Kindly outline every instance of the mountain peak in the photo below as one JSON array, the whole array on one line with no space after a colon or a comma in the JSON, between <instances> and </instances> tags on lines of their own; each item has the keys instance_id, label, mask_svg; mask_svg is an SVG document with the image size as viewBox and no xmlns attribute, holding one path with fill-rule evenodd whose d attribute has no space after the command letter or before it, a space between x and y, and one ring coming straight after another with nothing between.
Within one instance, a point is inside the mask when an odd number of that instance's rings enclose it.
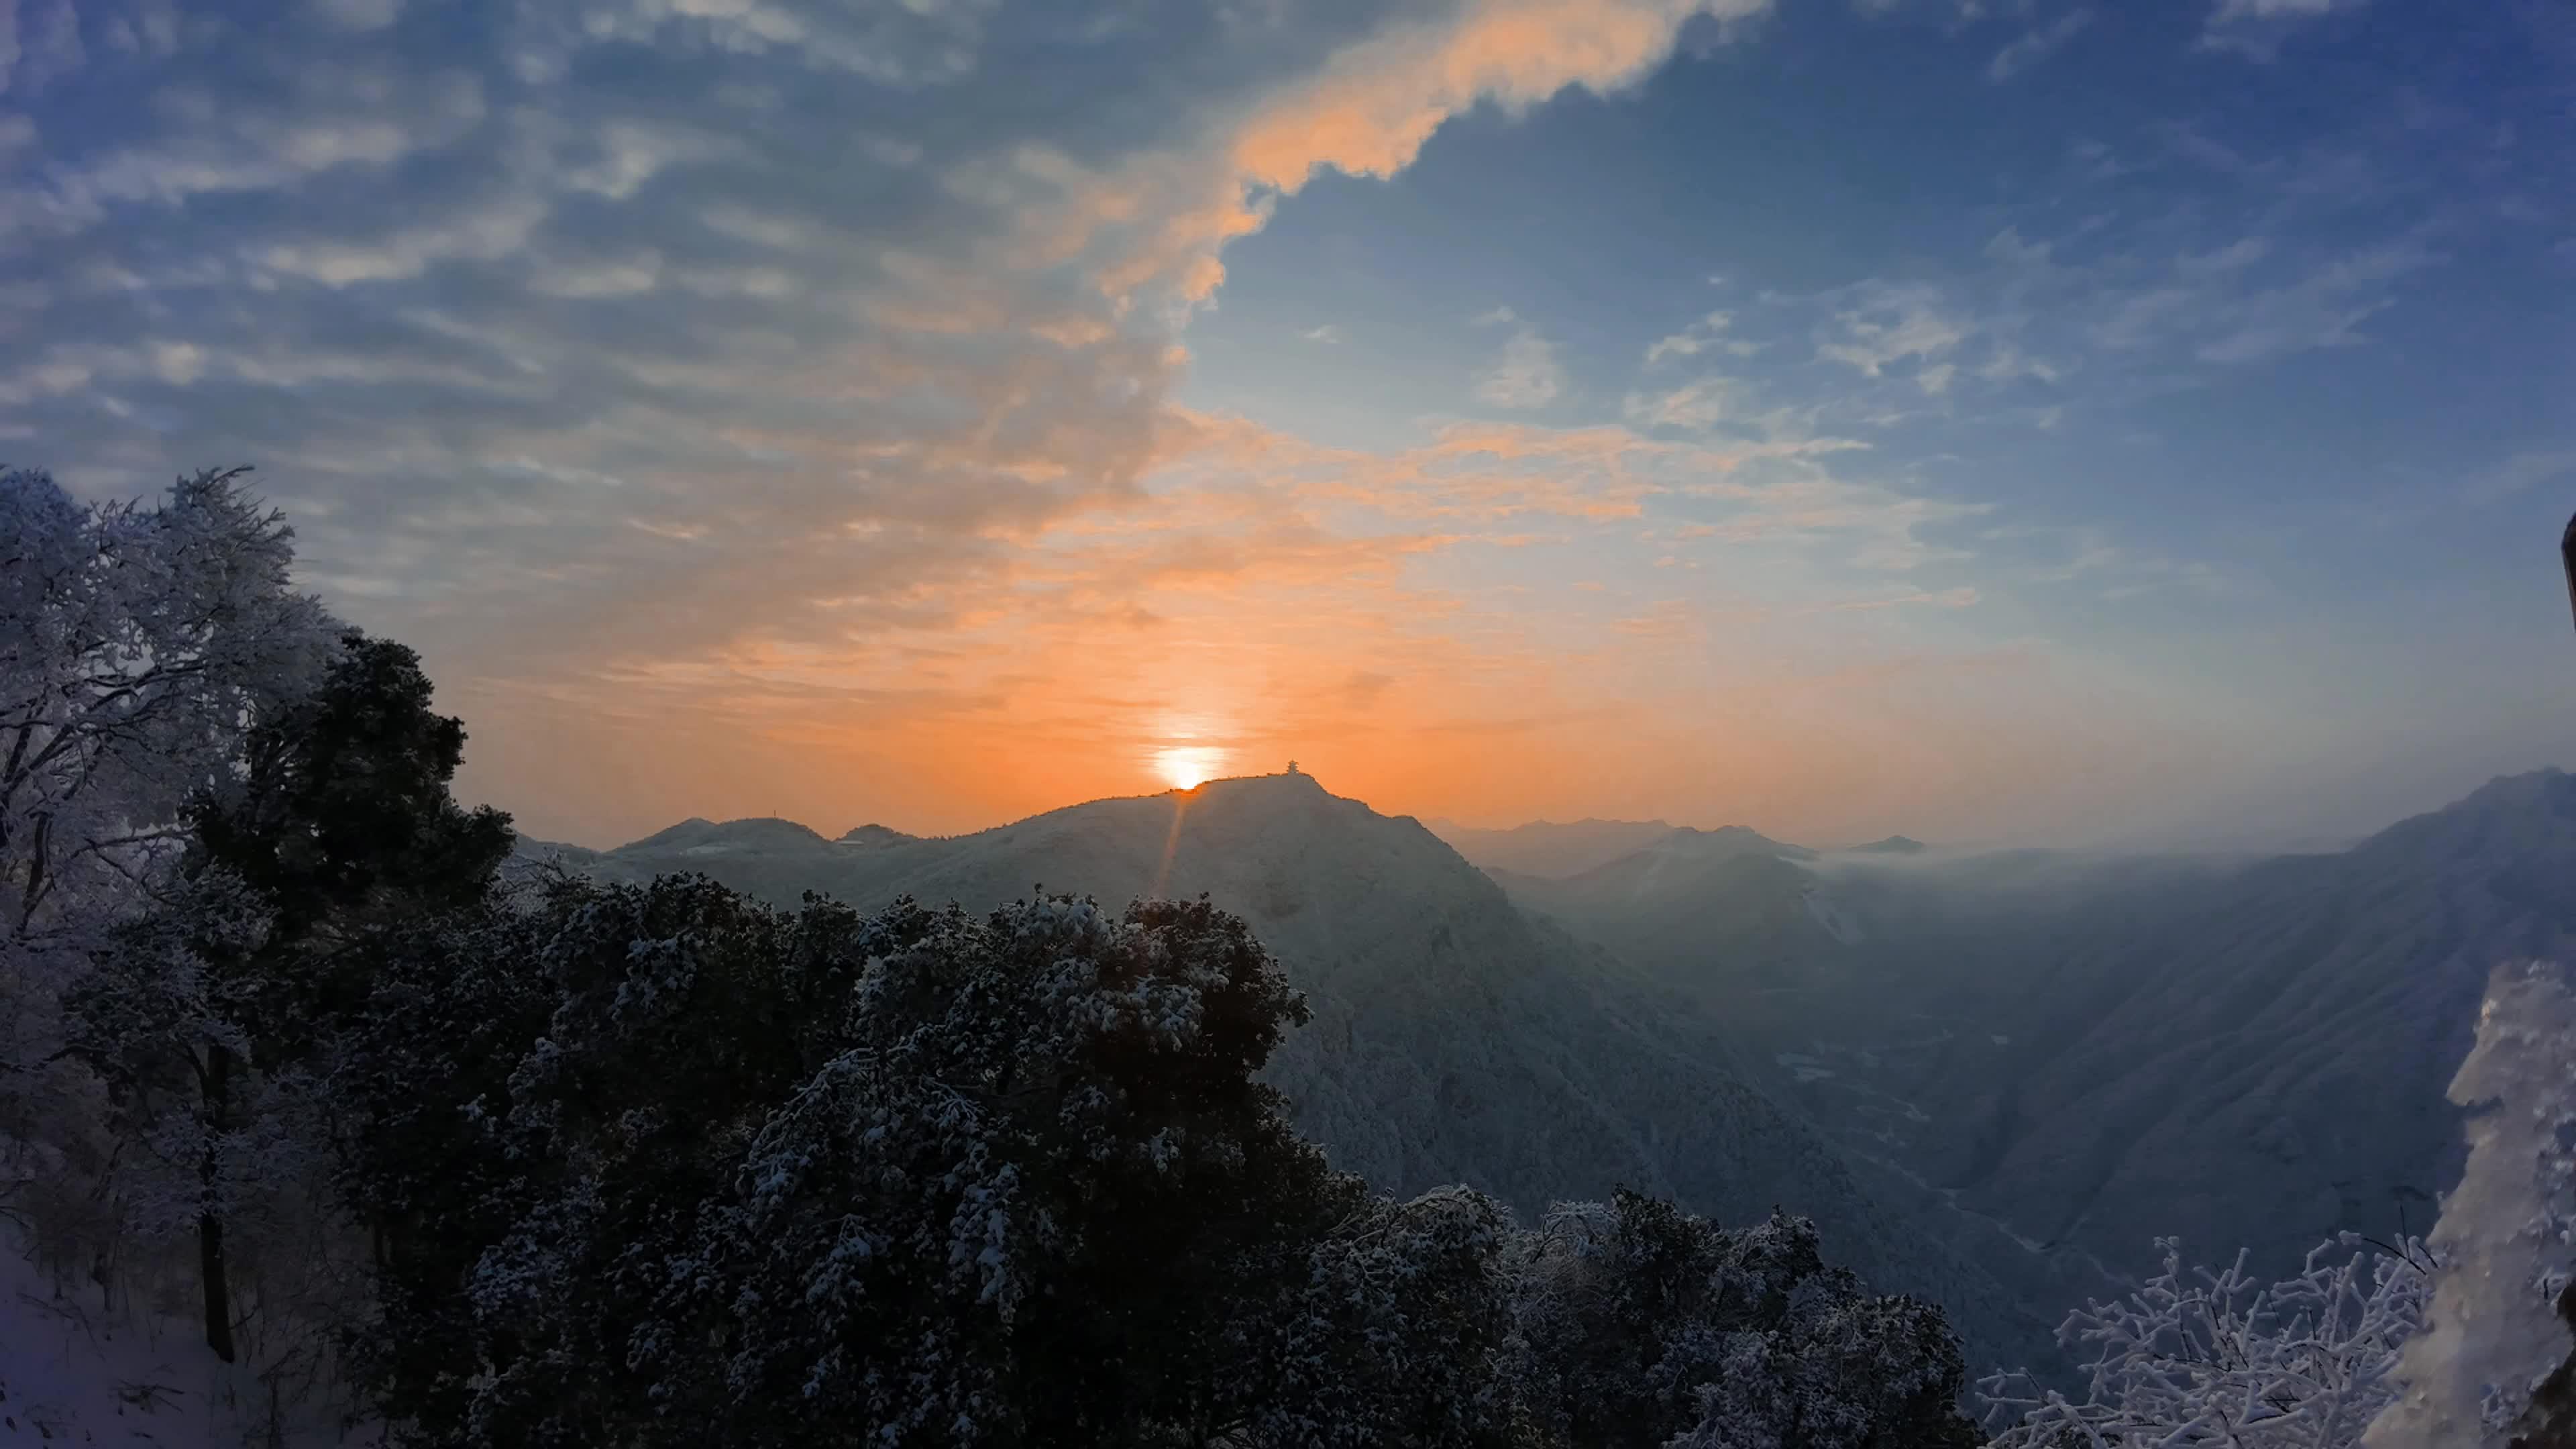
<instances>
[{"instance_id":1,"label":"mountain peak","mask_svg":"<svg viewBox=\"0 0 2576 1449\"><path fill-rule=\"evenodd\" d=\"M615 848L615 853L673 850L708 851L785 844L823 843L824 838L806 825L776 817L756 817L716 823L700 817L693 817L652 835Z\"/></svg>"},{"instance_id":2,"label":"mountain peak","mask_svg":"<svg viewBox=\"0 0 2576 1449\"><path fill-rule=\"evenodd\" d=\"M1922 842L1897 833L1870 843L1848 847L1849 853L1892 854L1912 855L1925 851L1928 847Z\"/></svg>"},{"instance_id":3,"label":"mountain peak","mask_svg":"<svg viewBox=\"0 0 2576 1449\"><path fill-rule=\"evenodd\" d=\"M866 846L885 846L905 843L919 838L873 822L852 829L840 836L837 843Z\"/></svg>"},{"instance_id":4,"label":"mountain peak","mask_svg":"<svg viewBox=\"0 0 2576 1449\"><path fill-rule=\"evenodd\" d=\"M1210 784L1221 784L1236 788L1263 788L1310 791L1314 793L1329 794L1316 777L1301 770L1291 770L1255 775L1225 777L1203 783Z\"/></svg>"},{"instance_id":5,"label":"mountain peak","mask_svg":"<svg viewBox=\"0 0 2576 1449\"><path fill-rule=\"evenodd\" d=\"M1693 827L1679 827L1663 840L1647 847L1647 851L1691 857L1730 857L1741 854L1766 854L1793 860L1813 859L1816 851L1775 840L1747 826L1727 825L1704 830Z\"/></svg>"},{"instance_id":6,"label":"mountain peak","mask_svg":"<svg viewBox=\"0 0 2576 1449\"><path fill-rule=\"evenodd\" d=\"M2515 775L2499 776L2447 806L2399 821L2353 847L2352 856L2461 862L2514 858L2531 865L2563 855L2576 840L2576 776L2554 767Z\"/></svg>"},{"instance_id":7,"label":"mountain peak","mask_svg":"<svg viewBox=\"0 0 2576 1449\"><path fill-rule=\"evenodd\" d=\"M692 816L647 836L612 848L618 850L629 850L680 844L696 840L716 828L715 823L704 817Z\"/></svg>"}]
</instances>

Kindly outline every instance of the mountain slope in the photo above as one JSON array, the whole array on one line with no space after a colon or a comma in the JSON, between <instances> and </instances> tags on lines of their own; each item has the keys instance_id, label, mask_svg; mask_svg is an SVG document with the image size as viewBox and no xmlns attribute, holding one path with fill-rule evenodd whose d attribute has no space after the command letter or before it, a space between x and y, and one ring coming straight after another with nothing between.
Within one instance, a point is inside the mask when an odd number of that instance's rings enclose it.
<instances>
[{"instance_id":1,"label":"mountain slope","mask_svg":"<svg viewBox=\"0 0 2576 1449\"><path fill-rule=\"evenodd\" d=\"M2242 1242L2276 1264L2341 1226L2386 1235L2404 1221L2420 1230L2459 1170L2459 1119L2442 1094L2471 1040L2487 973L2505 957L2564 954L2576 940L2576 778L2554 771L2497 781L2444 811L2405 821L2343 854L2284 858L2224 874L2178 894L2152 930L2087 934L2014 1002L1997 1003L1997 1030L2028 1032L2032 1053L1988 1092L1927 1091L1927 1110L1969 1130L1940 1135L1936 1171L2044 1235L2081 1236L2113 1245L2176 1232L2218 1250Z\"/></svg>"},{"instance_id":2,"label":"mountain slope","mask_svg":"<svg viewBox=\"0 0 2576 1449\"><path fill-rule=\"evenodd\" d=\"M1577 875L1646 847L1674 833L1676 828L1661 820L1642 822L1589 819L1568 823L1536 822L1501 830L1468 828L1444 822L1426 822L1428 827L1474 865L1484 869L1552 879Z\"/></svg>"},{"instance_id":3,"label":"mountain slope","mask_svg":"<svg viewBox=\"0 0 2576 1449\"><path fill-rule=\"evenodd\" d=\"M2347 852L2253 861L2080 857L2024 852L1963 859L1767 861L1736 876L1636 895L1632 879L1512 884L1516 897L1617 948L1652 977L1727 1004L1727 1032L1759 1084L1798 1104L1850 1150L1922 1179L2039 1243L2069 1245L2127 1272L2146 1266L2159 1233L2216 1257L2248 1245L2258 1273L2289 1271L2315 1242L2344 1227L2384 1236L2423 1225L2456 1172L2460 1137L2442 1090L2469 1042L2483 982L2496 960L2576 946L2576 778L2548 771L2497 781L2447 809L2401 823ZM1798 925L1798 903L1822 891L1857 929L1833 940Z\"/></svg>"},{"instance_id":4,"label":"mountain slope","mask_svg":"<svg viewBox=\"0 0 2576 1449\"><path fill-rule=\"evenodd\" d=\"M1666 1193L1723 1221L1752 1221L1779 1204L1816 1218L1833 1255L1884 1287L1925 1293L1953 1311L1979 1362L2045 1360L2046 1320L2021 1306L2030 1283L2006 1284L1975 1252L2028 1257L1959 1223L1930 1228L1872 1198L1827 1140L1745 1081L1713 1026L1686 1003L1512 906L1500 888L1421 826L1327 794L1308 776L1214 781L1192 792L1091 802L974 835L852 849L782 840L770 851L693 853L704 842L622 847L582 865L607 877L638 879L666 869L697 870L782 903L810 888L870 907L903 895L978 909L1043 887L1120 903L1140 895L1208 896L1247 917L1309 998L1315 1020L1285 1044L1268 1075L1290 1095L1301 1125L1341 1164L1400 1194L1465 1180L1534 1215L1554 1199L1601 1196L1620 1184Z\"/></svg>"},{"instance_id":5,"label":"mountain slope","mask_svg":"<svg viewBox=\"0 0 2576 1449\"><path fill-rule=\"evenodd\" d=\"M1660 978L1729 1012L1742 1009L1744 993L1794 982L1819 958L1832 956L1858 938L1861 928L1839 904L1824 877L1805 866L1817 853L1772 840L1741 826L1711 831L1677 830L1637 851L1565 879L1500 876L1519 902L1563 921L1581 936L1600 942L1631 963L1693 963L1679 970L1658 969Z\"/></svg>"}]
</instances>

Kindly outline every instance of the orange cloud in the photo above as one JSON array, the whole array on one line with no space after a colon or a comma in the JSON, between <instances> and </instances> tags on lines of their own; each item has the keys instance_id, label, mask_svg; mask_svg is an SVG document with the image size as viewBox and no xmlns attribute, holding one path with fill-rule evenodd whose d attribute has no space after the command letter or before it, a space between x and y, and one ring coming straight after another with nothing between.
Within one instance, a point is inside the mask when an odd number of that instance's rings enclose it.
<instances>
[{"instance_id":1,"label":"orange cloud","mask_svg":"<svg viewBox=\"0 0 2576 1449\"><path fill-rule=\"evenodd\" d=\"M1189 305L1211 297L1225 276L1219 254L1226 242L1261 228L1278 198L1292 196L1320 171L1386 178L1409 166L1443 122L1485 101L1516 112L1576 86L1606 94L1636 83L1670 55L1684 23L1702 15L1736 23L1767 11L1770 0L1470 0L1439 20L1395 27L1343 48L1312 76L1271 91L1210 119L1200 146L1156 153L1109 172L1094 172L1054 151L1033 147L951 183L986 200L1050 198L1031 211L1010 254L1021 263L1053 267L1089 257L1096 282L1108 296L1128 301L1159 291Z\"/></svg>"},{"instance_id":2,"label":"orange cloud","mask_svg":"<svg viewBox=\"0 0 2576 1449\"><path fill-rule=\"evenodd\" d=\"M2006 772L2055 748L2035 736L2052 711L2046 667L2029 655L1961 656L1876 634L1897 604L1966 605L1974 589L1914 590L1784 609L1738 595L1623 599L1595 580L1572 583L1559 613L1534 612L1519 581L1485 587L1432 564L1475 542L1541 551L1588 536L1650 559L1668 531L1612 526L1651 498L1720 498L1752 520L1733 528L1671 528L1697 547L1744 548L1819 530L1901 541L1927 515L1910 500L1802 473L1768 486L1725 476L1726 454L1609 429L1462 424L1388 455L1325 447L1236 417L1174 412L1155 423L1152 467L1134 496L1112 508L1075 513L938 579L812 598L846 629L746 627L714 650L634 651L600 673L534 690L486 680L472 701L478 738L509 742L474 758L473 778L503 804L541 799L593 841L639 833L685 814L781 813L832 830L878 817L905 829L950 831L999 822L1083 797L1159 790L1154 760L1171 746L1216 750L1233 770L1268 770L1292 755L1331 786L1391 810L1492 820L1621 810L1755 823L1811 838L1991 811ZM2094 714L2076 736L2152 756L2173 728L2142 700L2106 735ZM578 716L580 748L553 755L529 743ZM1535 512L1565 519L1561 538L1499 525Z\"/></svg>"}]
</instances>

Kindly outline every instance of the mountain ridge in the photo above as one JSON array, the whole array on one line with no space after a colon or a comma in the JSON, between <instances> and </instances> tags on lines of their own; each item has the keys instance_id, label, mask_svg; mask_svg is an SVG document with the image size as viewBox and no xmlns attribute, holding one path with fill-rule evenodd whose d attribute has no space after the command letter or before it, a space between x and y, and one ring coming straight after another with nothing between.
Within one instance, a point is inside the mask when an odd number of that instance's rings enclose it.
<instances>
[{"instance_id":1,"label":"mountain ridge","mask_svg":"<svg viewBox=\"0 0 2576 1449\"><path fill-rule=\"evenodd\" d=\"M1611 946L1640 970L1723 1010L1729 1036L1761 1085L1800 1105L1851 1151L1883 1161L2039 1242L2072 1245L2128 1272L2151 1266L2154 1237L2172 1234L2221 1255L2248 1246L2256 1272L2292 1272L2307 1248L2342 1227L2385 1238L2422 1223L2458 1168L2459 1120L2442 1095L2472 1032L2487 972L2499 960L2576 951L2576 910L2562 886L2576 871L2576 777L2554 769L2497 777L2447 806L2398 821L2340 852L2240 857L2021 851L1889 860L1774 861L1675 879L1645 896L1614 882L1507 881L1516 898ZM1842 938L1798 924L1796 907L1823 895L1860 928Z\"/></svg>"},{"instance_id":2,"label":"mountain ridge","mask_svg":"<svg viewBox=\"0 0 2576 1449\"><path fill-rule=\"evenodd\" d=\"M1534 1216L1558 1198L1598 1198L1619 1184L1667 1194L1721 1221L1755 1221L1779 1204L1817 1219L1831 1253L1877 1283L1943 1301L1984 1358L2048 1363L2047 1322L2025 1302L2057 1269L1963 1217L1927 1235L1919 1200L1889 1207L1881 1184L1864 1187L1832 1143L1755 1086L1723 1037L1685 1002L1544 918L1533 915L1422 823L1331 794L1308 775L1213 780L1193 790L1085 802L970 835L853 850L829 843L693 855L692 836L566 863L612 879L639 880L669 869L702 873L783 906L813 889L869 909L903 896L980 910L1039 889L1084 894L1114 905L1142 895L1207 896L1245 917L1308 998L1314 1019L1284 1042L1266 1075L1289 1095L1301 1127L1343 1166L1400 1195L1463 1180Z\"/></svg>"}]
</instances>

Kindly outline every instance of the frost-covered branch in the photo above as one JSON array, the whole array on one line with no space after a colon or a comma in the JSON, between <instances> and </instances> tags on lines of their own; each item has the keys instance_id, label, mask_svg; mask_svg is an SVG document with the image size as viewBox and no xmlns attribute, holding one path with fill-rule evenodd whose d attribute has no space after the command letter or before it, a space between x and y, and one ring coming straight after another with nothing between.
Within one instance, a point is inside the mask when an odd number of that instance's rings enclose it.
<instances>
[{"instance_id":1,"label":"frost-covered branch","mask_svg":"<svg viewBox=\"0 0 2576 1449\"><path fill-rule=\"evenodd\" d=\"M2429 1257L2422 1242L2410 1239L2395 1252L2335 1254L2364 1242L2346 1232L2312 1250L2299 1276L2264 1285L2245 1273L2243 1253L2224 1271L2185 1267L2175 1239L2159 1239L2164 1270L2124 1301L2095 1303L2070 1315L2059 1331L2061 1342L2096 1346L2086 1399L2077 1402L2053 1390L2033 1395L2015 1374L1992 1375L1980 1384L1990 1424L2002 1426L1993 1449L2149 1449L2226 1446L2230 1449L2342 1449L2396 1394L2389 1374L2398 1352L2422 1320Z\"/></svg>"}]
</instances>

